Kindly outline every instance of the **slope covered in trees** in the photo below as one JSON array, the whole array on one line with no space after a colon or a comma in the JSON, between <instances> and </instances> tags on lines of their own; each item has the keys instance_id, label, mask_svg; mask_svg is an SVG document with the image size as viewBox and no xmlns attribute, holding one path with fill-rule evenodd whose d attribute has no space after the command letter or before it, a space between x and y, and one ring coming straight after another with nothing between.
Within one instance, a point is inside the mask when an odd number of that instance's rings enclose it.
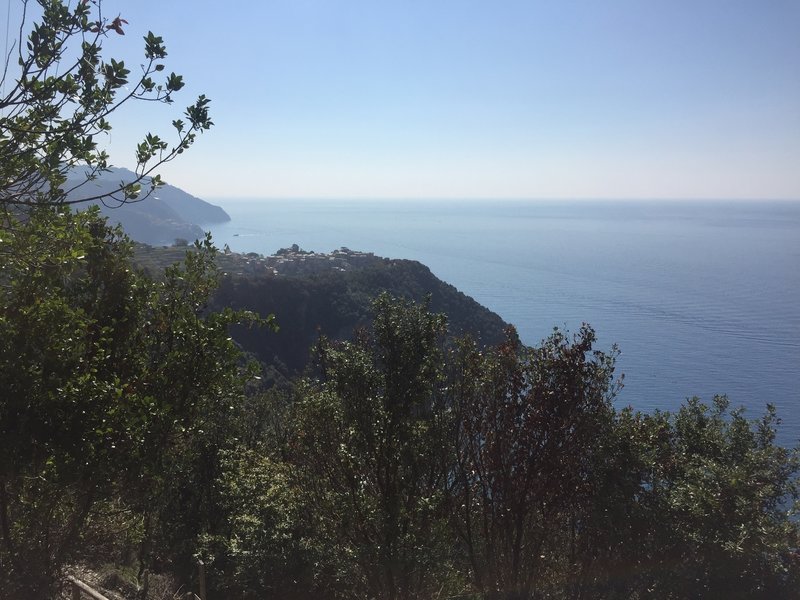
<instances>
[{"instance_id":1,"label":"slope covered in trees","mask_svg":"<svg viewBox=\"0 0 800 600\"><path fill-rule=\"evenodd\" d=\"M522 347L513 334L497 346L480 351L471 339L445 346L446 319L423 306L383 295L375 303L373 324L346 343L320 342L316 374L301 381L289 396L272 393L256 398L240 451L223 462L222 527L201 546L219 596L253 598L271 595L293 598L640 598L794 598L798 583L797 528L789 504L796 497L797 453L774 445L775 415L769 410L761 420L748 421L722 397L707 405L692 399L678 413L646 415L615 408L614 354L594 349L594 332L587 326L573 336L558 331L535 348Z\"/></svg>"},{"instance_id":2,"label":"slope covered in trees","mask_svg":"<svg viewBox=\"0 0 800 600\"><path fill-rule=\"evenodd\" d=\"M558 330L534 347L523 347L511 329L501 340L458 337L470 331L473 306L417 264L399 261L343 279L323 276L280 284L278 278L225 280L212 305L221 278L210 241L198 242L173 266L148 272L135 266L131 241L92 210L74 213L62 184L75 164L89 165L86 184L108 167L94 137L110 129L106 119L119 103L142 97L169 103L183 81L173 73L158 83L166 51L159 36L146 35L143 75L132 82L122 61L101 59L103 41L123 31L125 20L100 18L96 3L39 0L42 17L16 51L20 70L0 104L0 515L0 595L11 600L59 598L66 572L91 567L106 574L101 583L128 598L170 598L195 586L194 561L205 561L209 598L384 599L472 598L485 600L551 598L797 598L800 585L798 545L798 452L775 444L776 415L769 405L762 419L748 420L724 398L688 401L676 414L643 414L614 408L616 352L598 350L589 325L572 335ZM304 348L309 328L330 327L315 346L313 368L287 386L264 389L261 365L248 365L229 333L243 323L268 328L273 319L222 305L266 302L273 285L290 332L294 319ZM108 196L127 201L159 186L150 168L183 152L211 122L202 96L173 126L178 137L173 147L149 133L136 149L137 177ZM382 294L364 311L368 296L383 288L405 297ZM410 301L432 290L430 300Z\"/></svg>"},{"instance_id":3,"label":"slope covered in trees","mask_svg":"<svg viewBox=\"0 0 800 600\"><path fill-rule=\"evenodd\" d=\"M333 268L289 275L274 275L271 270L253 268L252 263L260 260L247 255L227 252L216 256L216 262L222 274L219 287L213 295L211 305L218 309L228 307L276 315L277 333L245 328L232 328L232 334L243 350L264 364L282 381L301 374L309 363L313 346L321 335L336 340L347 340L356 329L368 325L373 316L372 302L382 292L420 302L429 296L431 310L447 315L450 339L468 334L484 346L498 343L504 339L507 324L497 315L434 275L429 268L416 261L372 257L367 265L343 270ZM182 259L186 249L179 247L158 247L136 244L135 262L153 274Z\"/></svg>"},{"instance_id":4,"label":"slope covered in trees","mask_svg":"<svg viewBox=\"0 0 800 600\"><path fill-rule=\"evenodd\" d=\"M192 240L205 238L202 226L229 221L230 217L223 209L193 196L174 186L165 183L158 188L158 192L140 201L131 202L106 199L98 203L101 212L113 225L120 224L128 236L137 241L150 244L171 244L176 239ZM83 195L112 194L122 181L133 182L138 176L127 169L113 168L99 175L90 183L80 186L83 170L78 168L69 173L64 187L76 190L68 195L68 199L79 198ZM150 185L150 178L143 179L144 186Z\"/></svg>"},{"instance_id":5,"label":"slope covered in trees","mask_svg":"<svg viewBox=\"0 0 800 600\"><path fill-rule=\"evenodd\" d=\"M395 296L421 301L429 294L431 309L447 315L452 337L468 334L488 345L501 341L506 325L501 318L451 286L435 277L427 267L415 261L399 260L385 260L370 267L346 272L335 271L299 277L265 277L233 276L224 278L214 298L213 306L251 310L261 314L275 314L279 329L277 333L265 335L263 331L234 327L233 335L242 348L266 364L278 366L285 376L299 375L309 362L311 349L320 335L339 340L348 339L356 328L366 326L373 315L372 302L381 292L388 292Z\"/></svg>"}]
</instances>

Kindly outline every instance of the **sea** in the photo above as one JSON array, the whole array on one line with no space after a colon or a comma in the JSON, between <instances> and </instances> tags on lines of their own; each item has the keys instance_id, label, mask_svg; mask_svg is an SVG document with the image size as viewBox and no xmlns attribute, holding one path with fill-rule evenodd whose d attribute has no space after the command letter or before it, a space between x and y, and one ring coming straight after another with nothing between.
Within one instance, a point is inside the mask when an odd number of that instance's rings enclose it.
<instances>
[{"instance_id":1,"label":"sea","mask_svg":"<svg viewBox=\"0 0 800 600\"><path fill-rule=\"evenodd\" d=\"M296 243L303 249L325 253L343 246L392 258L417 260L430 267L433 273L515 325L524 343L537 344L557 327L575 331L585 322L596 328L599 349L620 348L616 372L624 374L624 386L615 403L644 411L676 411L688 397L697 396L709 403L717 393L727 395L733 407L742 406L750 418L760 418L768 402L776 406L781 422L777 441L793 447L800 439L800 201L677 201L325 200L215 200L231 215L231 222L210 227L217 246L228 244L233 251L269 254Z\"/></svg>"}]
</instances>

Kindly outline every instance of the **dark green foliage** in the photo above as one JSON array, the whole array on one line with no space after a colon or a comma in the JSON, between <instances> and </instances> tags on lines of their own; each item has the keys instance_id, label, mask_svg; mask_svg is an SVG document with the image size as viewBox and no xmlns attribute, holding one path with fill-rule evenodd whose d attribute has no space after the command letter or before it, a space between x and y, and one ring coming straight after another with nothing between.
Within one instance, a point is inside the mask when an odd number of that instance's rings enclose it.
<instances>
[{"instance_id":1,"label":"dark green foliage","mask_svg":"<svg viewBox=\"0 0 800 600\"><path fill-rule=\"evenodd\" d=\"M372 326L345 343L321 340L317 347L318 377L305 380L295 390L244 393L239 357L226 331L237 315L208 313L205 303L217 280L209 244L190 249L185 267L174 266L155 282L130 268L130 244L90 213L72 214L38 211L29 222L3 234L10 262L4 264L0 384L9 392L0 404L2 482L0 576L10 597L46 597L65 562L103 557L145 569L167 571L184 583L192 578L192 556L200 554L208 564L209 586L219 598L421 598L453 596L480 598L795 597L800 569L794 550L798 538L791 503L796 496L797 454L774 445L775 414L751 423L720 397L710 409L693 399L675 415L614 411L614 355L594 350L594 332L587 326L572 338L558 331L536 348L523 347L512 331L503 344L482 350L467 339L444 350L444 317L429 313L429 306L383 296L374 304Z\"/></svg>"},{"instance_id":2,"label":"dark green foliage","mask_svg":"<svg viewBox=\"0 0 800 600\"><path fill-rule=\"evenodd\" d=\"M595 332L585 325L572 341L558 330L537 348L524 348L512 333L508 341L487 353L479 353L471 344L463 344L457 353L452 380L453 405L458 415L454 437L455 457L450 492L454 528L460 536L466 564L477 587L486 598L528 598L547 589L559 572L569 547L564 543L565 528L592 496L591 467L600 440L606 435L612 411L614 356L591 350Z\"/></svg>"},{"instance_id":3,"label":"dark green foliage","mask_svg":"<svg viewBox=\"0 0 800 600\"><path fill-rule=\"evenodd\" d=\"M223 412L237 402L244 389L239 381L238 354L226 331L229 324L249 316L235 313L208 314L204 305L216 282L212 248L208 242L187 253L186 264L169 269L163 282L154 282L136 272L130 264L131 244L116 230L109 229L93 210L77 214L44 208L35 210L25 224L16 224L2 233L6 257L0 272L0 387L3 391L0 408L0 585L21 597L44 598L63 566L74 554L81 527L93 517L93 507L121 492L127 505L139 509L141 515L158 514L176 482L169 476L192 455L187 450L203 443ZM200 489L201 478L191 482Z\"/></svg>"},{"instance_id":4,"label":"dark green foliage","mask_svg":"<svg viewBox=\"0 0 800 600\"><path fill-rule=\"evenodd\" d=\"M446 422L442 393L442 342L446 326L443 317L430 314L424 306L407 304L384 295L375 302L375 321L370 333L362 332L354 342L335 346L323 340L318 350L322 373L320 382L306 382L294 412L294 431L289 458L298 470L299 486L329 558L329 587L349 597L404 598L428 598L446 583L438 577L447 554L436 534L444 517L443 489L446 472Z\"/></svg>"},{"instance_id":5,"label":"dark green foliage","mask_svg":"<svg viewBox=\"0 0 800 600\"><path fill-rule=\"evenodd\" d=\"M103 44L112 36L124 34L124 18L104 19L99 1L40 0L24 4L20 33L31 32L6 56L0 112L0 448L0 589L7 598L42 598L50 596L66 563L111 547L90 532L125 522L125 537L141 539L144 550L173 487L169 470L192 455L183 449L203 442L205 420L218 418L218 407L241 395L237 352L226 332L229 325L245 315L209 314L204 304L217 279L212 265L213 249L207 239L157 284L132 268L130 242L98 217L96 209L76 216L63 206L89 200L118 203L145 197L162 183L158 176L144 177L191 146L197 133L211 128L207 99L202 96L185 111L187 122L172 122L177 134L173 146L149 132L136 149L135 176L108 189L90 191L86 184L108 169L106 154L97 144L112 128L107 118L123 104L138 99L167 104L183 85L180 75L170 74L160 83L152 79L164 69L165 47L161 38L150 33L145 37L145 60L135 77L123 61L104 56ZM121 513L139 509L128 518L115 520L113 507ZM27 18L34 4L38 20L29 25ZM146 564L152 562L147 552L140 553Z\"/></svg>"},{"instance_id":6,"label":"dark green foliage","mask_svg":"<svg viewBox=\"0 0 800 600\"><path fill-rule=\"evenodd\" d=\"M291 465L253 450L240 450L228 454L217 484L221 501L218 507L226 517L226 524L214 534L204 536L202 554L209 566L210 584L216 597L251 599L270 597L287 599L312 597L316 589L321 597L326 591L315 581L320 571L320 564L331 559L320 552L321 544L315 542L303 497L294 486Z\"/></svg>"},{"instance_id":7,"label":"dark green foliage","mask_svg":"<svg viewBox=\"0 0 800 600\"><path fill-rule=\"evenodd\" d=\"M797 473L800 463L796 451L774 446L777 419L771 406L760 421L747 421L740 410L729 411L727 398L717 397L710 408L696 399L689 400L676 415L658 414L631 418L622 431L635 429L640 445L641 487L637 498L635 529L629 541L638 550L630 564L639 574L635 579L661 597L783 598L798 596L798 555L789 548L797 545L797 524L790 518L794 513L793 503L797 498Z\"/></svg>"},{"instance_id":8,"label":"dark green foliage","mask_svg":"<svg viewBox=\"0 0 800 600\"><path fill-rule=\"evenodd\" d=\"M458 409L455 477L450 491L455 525L467 563L466 567L484 598L580 598L795 597L799 565L794 550L798 534L792 504L797 496L798 454L774 445L775 414L771 407L762 421L748 422L739 411L727 412L727 399L717 397L711 409L693 398L676 414L645 415L612 409L614 356L592 350L594 332L585 327L571 343L558 331L538 348L526 349L512 342L480 355L468 344L459 350L452 387Z\"/></svg>"},{"instance_id":9,"label":"dark green foliage","mask_svg":"<svg viewBox=\"0 0 800 600\"><path fill-rule=\"evenodd\" d=\"M219 593L233 597L425 598L453 596L490 599L579 598L795 597L800 569L794 549L798 528L792 519L798 464L796 453L774 445L775 416L770 410L762 421L750 422L719 398L711 409L693 399L676 415L616 411L610 403L619 387L613 376L615 354L594 350L594 332L586 325L573 339L558 330L538 347L526 348L512 335L498 347L480 351L467 339L446 352L442 348L443 320L420 306L382 296L376 304L374 325L347 343L321 342L318 348L320 378L303 381L292 396L272 393L251 404L239 451L228 460L220 482L226 525L206 541L206 554L212 562Z\"/></svg>"},{"instance_id":10,"label":"dark green foliage","mask_svg":"<svg viewBox=\"0 0 800 600\"><path fill-rule=\"evenodd\" d=\"M162 38L150 33L144 39L144 61L133 76L123 61L103 56L104 44L112 34L123 35L126 22L121 16L110 20L102 16L100 2L79 1L73 4L57 0L38 0L40 20L31 24L27 40L21 40L9 54L3 74L4 95L0 100L0 207L52 205L102 200L119 203L147 196L162 183L158 175L148 177L160 164L172 160L191 146L196 136L212 126L208 111L209 100L203 96L185 110L186 123L174 120L175 139L172 145L148 132L135 151L136 177L117 184L111 191L93 192L86 184L108 169L108 154L98 148L98 141L112 129L108 119L121 105L133 100L172 104L174 94L183 86L182 78L172 72L159 83L153 80L164 68L163 60L167 54ZM78 181L67 181L68 175L78 169L80 173ZM28 24L23 22L19 29L23 33Z\"/></svg>"},{"instance_id":11,"label":"dark green foliage","mask_svg":"<svg viewBox=\"0 0 800 600\"><path fill-rule=\"evenodd\" d=\"M235 329L234 336L243 347L267 364L280 364L284 376L294 376L302 373L310 359L310 350L320 335L339 340L347 339L355 328L368 326L373 316L371 306L375 297L385 291L395 296L420 302L430 294L430 310L448 315L449 335L453 337L468 334L479 340L482 346L502 341L505 323L495 314L434 276L427 267L413 261L387 260L380 264L348 272L335 272L299 277L261 277L249 276L231 277L223 280L214 305L248 309L263 314L277 314L280 329L276 335L264 336L257 332Z\"/></svg>"}]
</instances>

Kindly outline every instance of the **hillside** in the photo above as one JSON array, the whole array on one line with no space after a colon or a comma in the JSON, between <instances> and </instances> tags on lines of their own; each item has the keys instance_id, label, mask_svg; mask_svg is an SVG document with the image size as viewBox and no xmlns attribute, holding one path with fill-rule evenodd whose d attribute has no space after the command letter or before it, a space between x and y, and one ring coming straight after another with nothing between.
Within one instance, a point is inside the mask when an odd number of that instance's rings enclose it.
<instances>
[{"instance_id":1,"label":"hillside","mask_svg":"<svg viewBox=\"0 0 800 600\"><path fill-rule=\"evenodd\" d=\"M121 224L127 234L133 239L143 243L160 245L173 243L175 239L180 238L191 241L202 237L204 232L202 225L226 222L231 219L222 208L200 199L174 186L167 184L158 189L156 193L142 200L129 202L122 204L112 201L100 205L101 212L107 217L112 224ZM73 199L92 196L113 191L122 181L129 182L135 180L135 173L123 168L113 168L108 172L102 174L97 180L86 183L69 196ZM73 186L81 181L81 174L77 172L67 180L67 187Z\"/></svg>"},{"instance_id":2,"label":"hillside","mask_svg":"<svg viewBox=\"0 0 800 600\"><path fill-rule=\"evenodd\" d=\"M213 308L250 309L264 315L275 313L280 330L276 333L259 329L235 328L232 334L243 349L265 364L273 366L281 376L289 377L301 373L308 363L311 348L321 334L339 340L351 338L353 330L370 322L372 300L384 291L396 296L421 301L429 294L432 311L447 314L449 336L472 335L482 345L492 345L502 340L506 323L497 315L434 275L428 267L416 261L379 258L371 254L345 250L326 255L304 255L310 264L303 272L294 267L286 271L301 274L283 275L266 266L273 257L220 253L217 263L223 273L220 287L213 300ZM186 249L137 246L137 262L154 270L181 259ZM303 260L301 253L278 254L283 260ZM327 270L321 271L310 265L326 261L334 264Z\"/></svg>"}]
</instances>

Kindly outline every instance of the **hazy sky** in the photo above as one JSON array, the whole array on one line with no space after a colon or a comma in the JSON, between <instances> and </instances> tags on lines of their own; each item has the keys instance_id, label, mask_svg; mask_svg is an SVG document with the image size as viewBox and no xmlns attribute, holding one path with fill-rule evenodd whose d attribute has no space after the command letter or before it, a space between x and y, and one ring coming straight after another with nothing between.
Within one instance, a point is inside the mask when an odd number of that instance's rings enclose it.
<instances>
[{"instance_id":1,"label":"hazy sky","mask_svg":"<svg viewBox=\"0 0 800 600\"><path fill-rule=\"evenodd\" d=\"M181 161L161 170L167 180L203 197L413 197L800 198L800 0L473 1L469 0L214 0L105 0L105 14L129 19L126 37L108 40L109 50L140 57L141 37L149 28L166 39L169 68L184 75L189 85L176 100L182 106L201 91L211 97L214 126ZM167 132L175 110L148 105L121 113L113 122L111 149L115 163L130 167L136 138L147 130Z\"/></svg>"}]
</instances>

